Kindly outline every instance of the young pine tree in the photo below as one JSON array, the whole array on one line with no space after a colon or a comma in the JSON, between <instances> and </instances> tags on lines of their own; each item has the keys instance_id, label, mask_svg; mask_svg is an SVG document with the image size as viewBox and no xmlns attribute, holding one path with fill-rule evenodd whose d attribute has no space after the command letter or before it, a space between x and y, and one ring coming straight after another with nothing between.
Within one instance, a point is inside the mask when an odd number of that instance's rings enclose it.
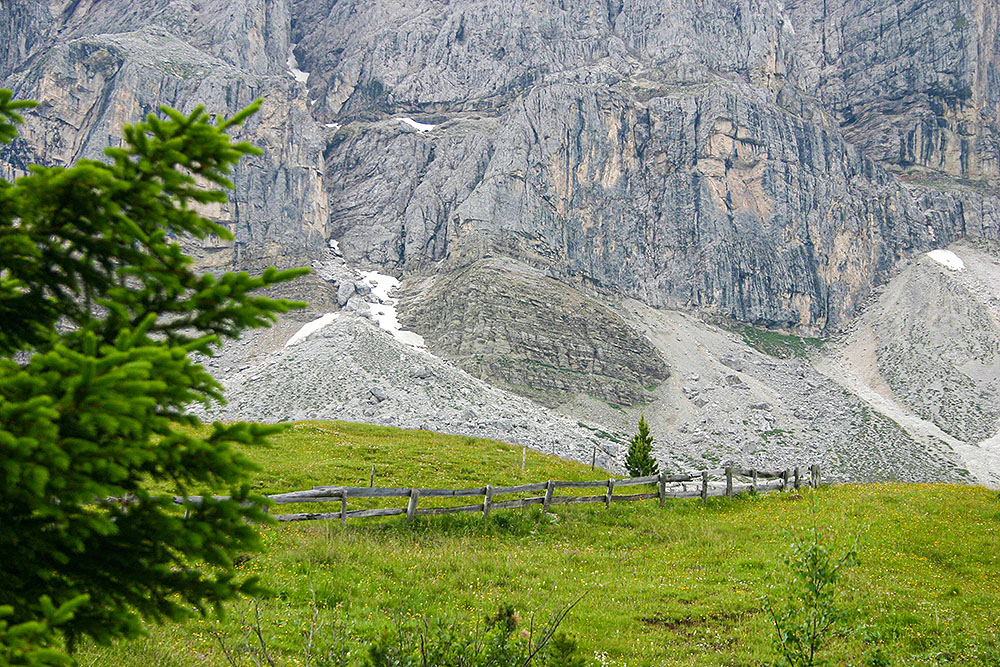
<instances>
[{"instance_id":1,"label":"young pine tree","mask_svg":"<svg viewBox=\"0 0 1000 667\"><path fill-rule=\"evenodd\" d=\"M643 415L639 418L638 431L631 440L626 460L626 467L631 477L642 477L658 473L658 464L652 455L652 448L653 438Z\"/></svg>"},{"instance_id":2,"label":"young pine tree","mask_svg":"<svg viewBox=\"0 0 1000 667\"><path fill-rule=\"evenodd\" d=\"M253 292L295 278L308 270L266 271L259 277L233 272L217 277L196 271L177 239L215 236L232 241L230 230L199 215L207 203L224 202L233 167L243 156L260 152L249 144L232 142L226 132L237 127L257 109L257 103L229 119L212 120L200 107L187 116L170 109L124 130L124 146L106 151L107 161L81 160L73 167L34 167L15 183L0 181L0 664L61 664L69 661L60 646L84 635L103 641L142 634L144 622L181 618L258 589L254 580L235 577L233 557L260 544L254 524L267 520L261 498L250 494L246 478L252 464L232 446L263 444L276 427L217 423L206 429L185 410L190 403L221 400L221 387L190 354L209 354L223 341L249 328L269 325L278 314L303 304L257 296ZM25 102L13 102L10 91L0 89L0 143L12 140ZM198 502L191 496L228 488L230 500ZM186 512L152 488L166 486L178 494Z\"/></svg>"}]
</instances>

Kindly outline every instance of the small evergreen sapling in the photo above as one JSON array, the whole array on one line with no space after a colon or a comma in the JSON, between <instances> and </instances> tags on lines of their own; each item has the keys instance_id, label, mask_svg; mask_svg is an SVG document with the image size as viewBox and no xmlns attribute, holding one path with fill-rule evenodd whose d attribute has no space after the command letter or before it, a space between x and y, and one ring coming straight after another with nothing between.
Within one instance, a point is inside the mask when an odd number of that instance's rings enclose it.
<instances>
[{"instance_id":1,"label":"small evergreen sapling","mask_svg":"<svg viewBox=\"0 0 1000 667\"><path fill-rule=\"evenodd\" d=\"M643 413L640 417L637 434L631 440L626 460L626 467L631 477L642 477L658 473L658 464L652 455L652 447L653 439Z\"/></svg>"}]
</instances>

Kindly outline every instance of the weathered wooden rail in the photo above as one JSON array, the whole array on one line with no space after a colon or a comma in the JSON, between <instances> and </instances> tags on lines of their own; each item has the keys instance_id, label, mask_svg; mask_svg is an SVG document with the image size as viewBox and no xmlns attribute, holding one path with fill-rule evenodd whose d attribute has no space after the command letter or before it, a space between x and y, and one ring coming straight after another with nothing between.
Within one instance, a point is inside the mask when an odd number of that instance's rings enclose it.
<instances>
[{"instance_id":1,"label":"weathered wooden rail","mask_svg":"<svg viewBox=\"0 0 1000 667\"><path fill-rule=\"evenodd\" d=\"M540 504L547 512L553 505L602 503L609 507L611 503L657 499L662 507L667 498L700 498L703 503L711 496L732 496L747 492L760 493L800 488L803 484L813 487L820 485L820 465L813 465L808 470L808 480L800 467L775 472L729 467L686 474L660 474L634 478L587 481L549 481L502 487L489 486L464 489L444 489L407 487L387 488L328 486L267 496L277 505L331 502L340 504L339 510L332 512L308 512L274 515L275 520L285 522L311 520L340 519L344 524L350 518L360 518L405 515L409 519L420 516L460 513L481 513L485 516L494 510L521 508ZM408 498L406 507L396 507L348 510L348 498L353 499L390 498ZM482 497L482 502L455 506L418 508L419 499ZM592 489L603 489L603 493L596 495L555 495L556 489ZM624 494L615 494L617 489L654 484L658 487L655 491ZM541 492L545 495L496 501L496 496ZM174 497L175 503L198 502L201 498ZM736 478L747 480L739 483Z\"/></svg>"}]
</instances>

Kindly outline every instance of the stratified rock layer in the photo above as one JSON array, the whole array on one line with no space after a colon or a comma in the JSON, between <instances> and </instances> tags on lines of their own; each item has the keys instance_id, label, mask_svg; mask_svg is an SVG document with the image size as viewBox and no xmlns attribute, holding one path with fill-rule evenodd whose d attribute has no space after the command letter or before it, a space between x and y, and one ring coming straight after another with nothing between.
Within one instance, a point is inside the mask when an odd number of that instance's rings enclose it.
<instances>
[{"instance_id":1,"label":"stratified rock layer","mask_svg":"<svg viewBox=\"0 0 1000 667\"><path fill-rule=\"evenodd\" d=\"M405 326L420 329L431 350L453 361L473 375L499 381L512 391L548 402L558 402L567 394L587 394L615 404L632 405L649 402L653 389L669 376L669 371L650 342L607 307L568 286L509 260L482 260L467 268L451 274L428 277L409 288L401 303L408 313Z\"/></svg>"}]
</instances>

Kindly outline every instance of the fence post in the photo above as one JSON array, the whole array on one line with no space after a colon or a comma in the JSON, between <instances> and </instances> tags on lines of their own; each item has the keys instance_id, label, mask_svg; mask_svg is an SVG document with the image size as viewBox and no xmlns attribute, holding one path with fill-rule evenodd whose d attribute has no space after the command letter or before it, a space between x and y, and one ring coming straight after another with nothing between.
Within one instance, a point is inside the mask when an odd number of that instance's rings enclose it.
<instances>
[{"instance_id":1,"label":"fence post","mask_svg":"<svg viewBox=\"0 0 1000 667\"><path fill-rule=\"evenodd\" d=\"M663 507L665 503L665 496L666 474L660 471L658 479L658 489L659 503L660 507Z\"/></svg>"},{"instance_id":2,"label":"fence post","mask_svg":"<svg viewBox=\"0 0 1000 667\"><path fill-rule=\"evenodd\" d=\"M611 505L614 486L614 479L609 479L607 485L607 489L605 501L606 507L610 508L610 503Z\"/></svg>"},{"instance_id":3,"label":"fence post","mask_svg":"<svg viewBox=\"0 0 1000 667\"><path fill-rule=\"evenodd\" d=\"M373 487L375 474L375 464L372 465L370 480L370 487Z\"/></svg>"},{"instance_id":4,"label":"fence post","mask_svg":"<svg viewBox=\"0 0 1000 667\"><path fill-rule=\"evenodd\" d=\"M702 504L706 504L708 495L708 470L702 472L702 479L701 500Z\"/></svg>"},{"instance_id":5,"label":"fence post","mask_svg":"<svg viewBox=\"0 0 1000 667\"><path fill-rule=\"evenodd\" d=\"M814 464L812 467L812 484L813 488L818 488L820 484L821 480L820 469L820 464Z\"/></svg>"},{"instance_id":6,"label":"fence post","mask_svg":"<svg viewBox=\"0 0 1000 667\"><path fill-rule=\"evenodd\" d=\"M794 469L794 489L799 490L801 485L800 478L801 473L800 472L800 467L796 466Z\"/></svg>"},{"instance_id":7,"label":"fence post","mask_svg":"<svg viewBox=\"0 0 1000 667\"><path fill-rule=\"evenodd\" d=\"M596 459L596 446L594 446L593 451L592 458L591 471L595 471Z\"/></svg>"},{"instance_id":8,"label":"fence post","mask_svg":"<svg viewBox=\"0 0 1000 667\"><path fill-rule=\"evenodd\" d=\"M788 469L785 469L782 474L782 482L781 491L783 492L787 489L789 481L790 473Z\"/></svg>"},{"instance_id":9,"label":"fence post","mask_svg":"<svg viewBox=\"0 0 1000 667\"><path fill-rule=\"evenodd\" d=\"M758 474L756 469L752 469L751 472L752 481L751 486L753 493L756 493L758 489Z\"/></svg>"},{"instance_id":10,"label":"fence post","mask_svg":"<svg viewBox=\"0 0 1000 667\"><path fill-rule=\"evenodd\" d=\"M522 462L521 469L523 473L526 469L526 446L524 446L522 450Z\"/></svg>"},{"instance_id":11,"label":"fence post","mask_svg":"<svg viewBox=\"0 0 1000 667\"><path fill-rule=\"evenodd\" d=\"M483 507L483 517L486 517L489 513L492 500L493 491L492 486L486 484L485 491Z\"/></svg>"},{"instance_id":12,"label":"fence post","mask_svg":"<svg viewBox=\"0 0 1000 667\"><path fill-rule=\"evenodd\" d=\"M548 480L546 486L543 508L545 512L549 512L552 499L554 485L552 480Z\"/></svg>"},{"instance_id":13,"label":"fence post","mask_svg":"<svg viewBox=\"0 0 1000 667\"><path fill-rule=\"evenodd\" d=\"M414 518L419 496L419 490L415 488L411 488L409 498L406 515L408 521Z\"/></svg>"},{"instance_id":14,"label":"fence post","mask_svg":"<svg viewBox=\"0 0 1000 667\"><path fill-rule=\"evenodd\" d=\"M732 467L725 467L726 483L726 493L727 497L732 498L733 496L733 472Z\"/></svg>"},{"instance_id":15,"label":"fence post","mask_svg":"<svg viewBox=\"0 0 1000 667\"><path fill-rule=\"evenodd\" d=\"M341 494L341 522L343 526L346 526L347 516L347 491L342 489Z\"/></svg>"}]
</instances>

